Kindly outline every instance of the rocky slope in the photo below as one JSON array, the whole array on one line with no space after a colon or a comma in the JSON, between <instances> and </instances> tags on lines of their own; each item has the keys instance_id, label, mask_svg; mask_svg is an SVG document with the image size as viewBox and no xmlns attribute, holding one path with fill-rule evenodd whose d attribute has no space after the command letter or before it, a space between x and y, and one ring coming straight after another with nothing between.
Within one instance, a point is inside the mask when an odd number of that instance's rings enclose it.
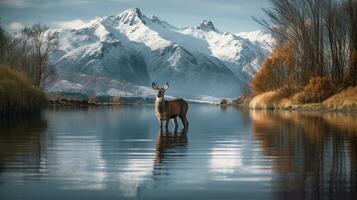
<instances>
[{"instance_id":1,"label":"rocky slope","mask_svg":"<svg viewBox=\"0 0 357 200\"><path fill-rule=\"evenodd\" d=\"M74 27L70 29L54 29L59 46L59 50L51 57L51 61L59 72L58 81L47 91L55 93L79 93L87 95L134 96L151 96L150 87L152 80L161 83L168 81L170 85L169 94L176 96L180 95L189 98L201 98L209 96L220 97L234 97L240 94L242 83L248 80L261 63L264 57L268 54L269 50L265 45L249 39L246 35L242 36L217 30L211 21L205 20L196 27L182 28L177 28L154 16L150 18L141 13L139 9L133 8L114 16L98 17L80 27Z\"/></svg>"}]
</instances>

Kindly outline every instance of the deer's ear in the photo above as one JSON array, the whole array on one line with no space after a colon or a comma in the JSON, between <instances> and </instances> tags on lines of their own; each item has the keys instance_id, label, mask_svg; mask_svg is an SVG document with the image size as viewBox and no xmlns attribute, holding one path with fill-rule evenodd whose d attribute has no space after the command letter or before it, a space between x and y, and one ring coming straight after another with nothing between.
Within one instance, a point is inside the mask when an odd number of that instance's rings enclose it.
<instances>
[{"instance_id":1,"label":"deer's ear","mask_svg":"<svg viewBox=\"0 0 357 200\"><path fill-rule=\"evenodd\" d=\"M156 83L154 82L152 82L152 88L156 90L158 89L158 87Z\"/></svg>"},{"instance_id":2,"label":"deer's ear","mask_svg":"<svg viewBox=\"0 0 357 200\"><path fill-rule=\"evenodd\" d=\"M167 90L169 87L169 85L167 81L164 85L164 89Z\"/></svg>"}]
</instances>

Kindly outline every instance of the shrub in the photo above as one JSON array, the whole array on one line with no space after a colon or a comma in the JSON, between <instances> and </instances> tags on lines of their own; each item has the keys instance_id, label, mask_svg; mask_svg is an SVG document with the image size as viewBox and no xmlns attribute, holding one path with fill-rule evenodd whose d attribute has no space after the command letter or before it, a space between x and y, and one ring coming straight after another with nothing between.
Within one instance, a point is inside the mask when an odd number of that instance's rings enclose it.
<instances>
[{"instance_id":1,"label":"shrub","mask_svg":"<svg viewBox=\"0 0 357 200\"><path fill-rule=\"evenodd\" d=\"M91 96L88 101L89 104L99 104L99 100L98 100L97 96Z\"/></svg>"},{"instance_id":2,"label":"shrub","mask_svg":"<svg viewBox=\"0 0 357 200\"><path fill-rule=\"evenodd\" d=\"M112 97L111 103L112 102L114 104L120 104L120 96L116 96Z\"/></svg>"},{"instance_id":3,"label":"shrub","mask_svg":"<svg viewBox=\"0 0 357 200\"><path fill-rule=\"evenodd\" d=\"M298 93L293 96L292 101L295 103L314 103L321 102L326 99L333 94L334 94L335 90L335 89L332 82L330 78L326 77L320 77L318 76L311 79L310 80L308 85L306 85L302 91Z\"/></svg>"},{"instance_id":4,"label":"shrub","mask_svg":"<svg viewBox=\"0 0 357 200\"><path fill-rule=\"evenodd\" d=\"M228 100L227 99L223 99L220 101L220 105L228 105Z\"/></svg>"},{"instance_id":5,"label":"shrub","mask_svg":"<svg viewBox=\"0 0 357 200\"><path fill-rule=\"evenodd\" d=\"M323 101L323 105L326 107L334 109L345 110L352 110L357 111L357 86L353 87L350 87L334 95Z\"/></svg>"},{"instance_id":6,"label":"shrub","mask_svg":"<svg viewBox=\"0 0 357 200\"><path fill-rule=\"evenodd\" d=\"M245 93L243 94L237 98L232 100L232 104L237 105L248 105L251 100L252 100L253 96L251 93Z\"/></svg>"},{"instance_id":7,"label":"shrub","mask_svg":"<svg viewBox=\"0 0 357 200\"><path fill-rule=\"evenodd\" d=\"M251 84L253 91L257 94L273 90L280 88L284 86L288 88L290 93L290 89L296 85L295 63L292 50L288 44L285 44L278 48L272 53L271 58L266 59L260 69L255 75L252 80Z\"/></svg>"},{"instance_id":8,"label":"shrub","mask_svg":"<svg viewBox=\"0 0 357 200\"><path fill-rule=\"evenodd\" d=\"M47 99L45 93L39 89L33 86L27 77L20 73L12 70L4 66L0 66L0 115L14 115L19 114L30 113L39 111L44 108L47 103Z\"/></svg>"}]
</instances>

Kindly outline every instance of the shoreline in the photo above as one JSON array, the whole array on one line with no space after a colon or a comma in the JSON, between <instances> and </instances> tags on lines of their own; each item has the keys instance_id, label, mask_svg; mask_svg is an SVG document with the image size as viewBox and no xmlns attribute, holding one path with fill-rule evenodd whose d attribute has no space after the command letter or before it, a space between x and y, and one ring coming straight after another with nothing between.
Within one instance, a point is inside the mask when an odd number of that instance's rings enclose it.
<instances>
[{"instance_id":1,"label":"shoreline","mask_svg":"<svg viewBox=\"0 0 357 200\"><path fill-rule=\"evenodd\" d=\"M282 106L282 105L272 108L273 107L267 108L252 108L248 106L250 105L240 105L235 104L219 105L219 104L216 106L227 107L234 107L251 110L262 111L278 111L297 112L307 112L326 113L356 113L357 115L357 107L352 109L327 108L322 105L319 103L316 103L312 104L307 104L295 105L287 107Z\"/></svg>"},{"instance_id":2,"label":"shoreline","mask_svg":"<svg viewBox=\"0 0 357 200\"><path fill-rule=\"evenodd\" d=\"M353 108L330 108L326 107L321 103L302 104L285 106L284 104L274 105L274 107L262 108L252 108L246 104L224 104L224 105L217 103L205 103L189 102L189 104L197 104L214 106L218 106L223 108L228 107L235 107L244 109L255 110L278 111L286 111L293 112L291 111L302 112L325 112L348 113L357 113L357 107ZM87 102L82 104L78 103L81 101L69 101L65 103L52 103L49 101L47 107L70 107L74 108L93 107L110 107L131 106L154 105L153 103L144 102L138 103L107 103L109 102L103 103L89 103Z\"/></svg>"},{"instance_id":3,"label":"shoreline","mask_svg":"<svg viewBox=\"0 0 357 200\"><path fill-rule=\"evenodd\" d=\"M328 112L348 112L353 113L357 112L357 87L351 87L335 94L318 103L295 103L292 97L285 97L279 93L279 90L275 90L263 93L256 96L250 101L248 105L250 109L285 110L307 111Z\"/></svg>"},{"instance_id":4,"label":"shoreline","mask_svg":"<svg viewBox=\"0 0 357 200\"><path fill-rule=\"evenodd\" d=\"M280 111L284 111L295 112L293 111L300 112L311 112L330 113L357 113L357 108L327 108L323 106L324 105L317 103L313 103L315 104L309 104L295 105L290 107L286 107L268 108L249 108L251 107L247 106L248 109L253 110L263 110Z\"/></svg>"}]
</instances>

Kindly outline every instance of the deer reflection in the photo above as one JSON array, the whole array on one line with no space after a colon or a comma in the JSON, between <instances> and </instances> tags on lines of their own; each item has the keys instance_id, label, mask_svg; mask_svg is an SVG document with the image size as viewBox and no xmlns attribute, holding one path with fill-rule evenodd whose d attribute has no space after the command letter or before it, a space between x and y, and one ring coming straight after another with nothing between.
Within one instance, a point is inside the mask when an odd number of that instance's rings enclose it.
<instances>
[{"instance_id":1,"label":"deer reflection","mask_svg":"<svg viewBox=\"0 0 357 200\"><path fill-rule=\"evenodd\" d=\"M175 160L180 160L185 154L186 148L188 141L187 137L187 133L184 128L183 130L178 132L176 127L172 132L168 132L164 133L160 130L158 135L156 139L156 147L155 158L154 175L164 175L169 173L168 170L170 165L173 164Z\"/></svg>"},{"instance_id":2,"label":"deer reflection","mask_svg":"<svg viewBox=\"0 0 357 200\"><path fill-rule=\"evenodd\" d=\"M351 199L356 195L357 178L356 174L357 168L356 164L357 154L357 117L346 115L308 113L252 111L250 116L253 120L252 128L255 139L261 142L263 152L273 158L274 168L280 175L278 181L279 192L277 195L282 199L322 199L326 198Z\"/></svg>"},{"instance_id":3,"label":"deer reflection","mask_svg":"<svg viewBox=\"0 0 357 200\"><path fill-rule=\"evenodd\" d=\"M6 164L13 162L20 162L22 166L26 165L37 166L39 167L42 153L43 150L42 145L42 140L43 134L47 128L47 122L40 116L31 116L33 117L19 118L5 118L0 119L0 141L1 145L0 158L0 171L10 170Z\"/></svg>"}]
</instances>

